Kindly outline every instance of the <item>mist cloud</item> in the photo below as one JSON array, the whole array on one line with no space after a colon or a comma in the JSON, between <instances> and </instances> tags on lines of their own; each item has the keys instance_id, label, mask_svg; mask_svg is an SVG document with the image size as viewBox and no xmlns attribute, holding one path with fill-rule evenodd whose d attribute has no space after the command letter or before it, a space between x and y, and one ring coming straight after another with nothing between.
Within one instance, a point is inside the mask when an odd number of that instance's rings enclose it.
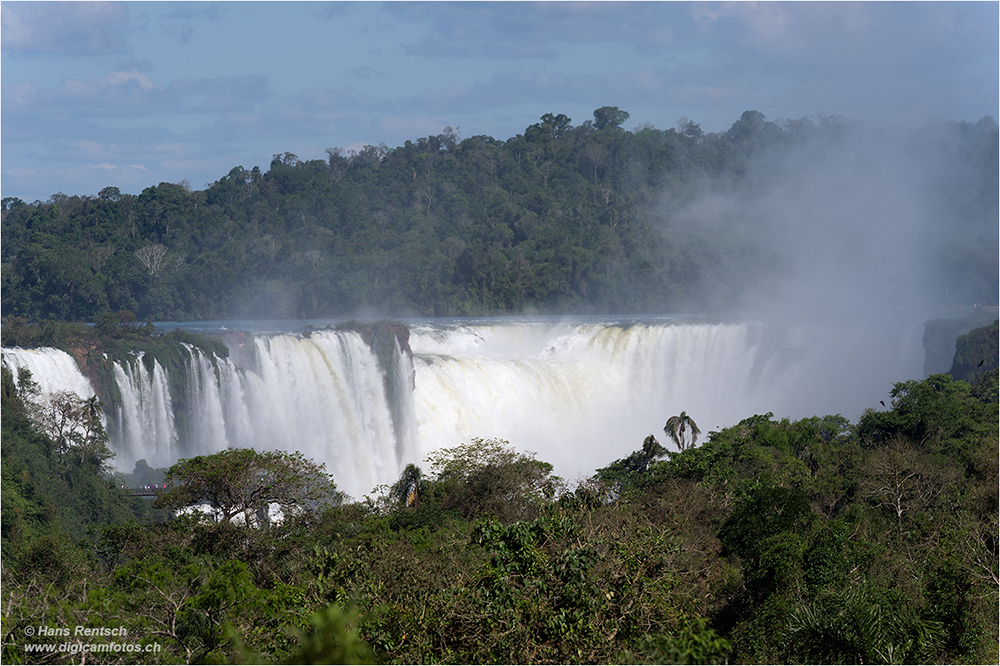
<instances>
[{"instance_id":1,"label":"mist cloud","mask_svg":"<svg viewBox=\"0 0 1000 666\"><path fill-rule=\"evenodd\" d=\"M731 309L754 313L797 316L871 317L889 309L920 308L960 303L969 305L990 288L970 283L975 274L997 275L998 236L995 191L991 212L973 204L964 211L955 198L974 198L980 204L990 201L990 192L955 192L961 181L967 189L990 181L989 173L973 173L975 166L961 162L957 149L972 126L953 122L936 131L877 130L861 126L844 126L771 153L757 156L740 180L702 180L684 200L664 199L658 211L669 241L687 249L691 262L687 269L699 272L700 291L695 298L716 310ZM977 266L967 266L972 246L982 247ZM993 139L996 143L996 123L989 119ZM952 175L957 172L971 180L957 181ZM952 260L956 255L967 258L960 265Z\"/></svg>"}]
</instances>

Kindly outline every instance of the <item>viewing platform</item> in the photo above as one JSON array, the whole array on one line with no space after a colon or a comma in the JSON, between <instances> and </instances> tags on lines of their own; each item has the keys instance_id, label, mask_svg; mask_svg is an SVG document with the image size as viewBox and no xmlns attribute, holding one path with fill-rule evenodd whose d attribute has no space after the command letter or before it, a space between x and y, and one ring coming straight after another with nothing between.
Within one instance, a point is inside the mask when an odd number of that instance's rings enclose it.
<instances>
[{"instance_id":1,"label":"viewing platform","mask_svg":"<svg viewBox=\"0 0 1000 666\"><path fill-rule=\"evenodd\" d=\"M124 494L133 497L141 497L154 498L167 491L163 488L149 488L145 489L129 488L124 490Z\"/></svg>"}]
</instances>

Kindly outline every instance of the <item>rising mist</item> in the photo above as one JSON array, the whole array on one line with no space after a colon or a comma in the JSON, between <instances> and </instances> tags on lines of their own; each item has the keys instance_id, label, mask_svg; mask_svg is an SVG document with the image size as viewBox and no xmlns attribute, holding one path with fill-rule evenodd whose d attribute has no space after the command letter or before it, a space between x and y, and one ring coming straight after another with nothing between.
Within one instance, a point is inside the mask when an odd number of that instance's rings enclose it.
<instances>
[{"instance_id":1,"label":"rising mist","mask_svg":"<svg viewBox=\"0 0 1000 666\"><path fill-rule=\"evenodd\" d=\"M759 367L782 368L800 378L774 407L779 416L797 417L838 411L853 419L887 395L894 382L923 377L923 322L942 316L966 316L997 305L997 125L990 117L976 124L950 123L929 130L881 129L826 119L801 135L794 128L806 121L781 125L750 116L760 134L783 132L789 137L752 156L745 171L732 178L702 178L693 195L662 197L656 210L666 242L687 251L689 269L698 272L698 284L690 298L691 310L706 309L769 322L759 353Z\"/></svg>"},{"instance_id":2,"label":"rising mist","mask_svg":"<svg viewBox=\"0 0 1000 666\"><path fill-rule=\"evenodd\" d=\"M948 123L932 130L876 129L839 120L804 133L764 122L774 132L789 133L789 138L750 158L746 171L733 177L702 179L694 195L661 198L656 212L668 243L686 248L701 279L690 300L713 310L792 317L830 315L867 320L885 315L886 309L995 305L997 301L997 125L990 117L976 124Z\"/></svg>"}]
</instances>

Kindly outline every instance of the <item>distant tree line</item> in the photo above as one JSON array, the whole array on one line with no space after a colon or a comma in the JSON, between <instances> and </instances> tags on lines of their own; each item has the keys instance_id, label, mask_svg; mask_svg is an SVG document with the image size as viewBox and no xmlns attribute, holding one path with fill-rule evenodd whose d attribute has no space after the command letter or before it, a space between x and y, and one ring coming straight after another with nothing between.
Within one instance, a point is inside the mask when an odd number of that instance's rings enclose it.
<instances>
[{"instance_id":1,"label":"distant tree line","mask_svg":"<svg viewBox=\"0 0 1000 666\"><path fill-rule=\"evenodd\" d=\"M772 123L757 111L747 111L726 132L708 133L686 118L667 131L645 125L629 131L621 127L630 114L607 105L576 127L566 115L547 113L522 133L505 141L482 135L460 140L456 128L396 147L368 146L359 151L327 150L328 158L304 161L289 153L275 155L267 171L239 166L201 191L165 182L130 196L109 185L94 196L53 195L47 202L26 203L12 196L2 201L2 313L30 318L95 321L101 313L133 312L139 321L258 317L311 318L377 311L383 314L435 316L543 312L645 312L730 306L747 289L783 269L780 260L732 243L717 247L688 243L668 229L670 212L657 204L667 198L675 211L707 188L752 193L769 175L758 166L813 141L832 145L850 132L868 132L874 140L902 131L916 161L924 154L947 155L963 168L934 186L949 192L941 224L980 233L981 241L970 245L942 243L936 262L963 270L962 286L951 291L953 301L997 302L997 256L989 241L997 231L997 123L990 117L976 123L954 122L921 130L876 130L830 116ZM723 280L729 287L723 299L705 300L705 283Z\"/></svg>"}]
</instances>

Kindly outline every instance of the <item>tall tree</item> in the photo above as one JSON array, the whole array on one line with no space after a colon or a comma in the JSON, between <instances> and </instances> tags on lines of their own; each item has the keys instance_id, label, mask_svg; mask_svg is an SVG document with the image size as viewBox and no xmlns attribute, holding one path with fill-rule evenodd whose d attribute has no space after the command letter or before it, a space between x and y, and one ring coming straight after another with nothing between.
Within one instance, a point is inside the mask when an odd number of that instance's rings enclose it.
<instances>
[{"instance_id":1,"label":"tall tree","mask_svg":"<svg viewBox=\"0 0 1000 666\"><path fill-rule=\"evenodd\" d=\"M556 494L562 486L562 479L551 474L553 468L551 464L536 459L533 454L517 452L506 440L473 438L470 443L436 451L428 456L439 492L447 496L443 503L444 508L454 509L466 515L492 514L504 522L533 517L538 505Z\"/></svg>"},{"instance_id":2,"label":"tall tree","mask_svg":"<svg viewBox=\"0 0 1000 666\"><path fill-rule=\"evenodd\" d=\"M302 509L309 510L339 503L342 498L332 479L325 471L325 466L304 458L301 453L278 451L258 452L251 449L229 449L216 454L183 459L170 468L166 474L168 490L156 500L159 506L178 510L207 503L218 511L220 523L229 523L234 517L242 515L247 526L266 522L257 516L266 516L270 505L276 503L285 513Z\"/></svg>"},{"instance_id":3,"label":"tall tree","mask_svg":"<svg viewBox=\"0 0 1000 666\"><path fill-rule=\"evenodd\" d=\"M39 397L30 405L29 410L32 420L40 430L52 440L55 452L67 461L78 458L81 465L89 462L95 469L103 470L106 462L114 456L108 445L109 439L101 421L102 415L102 405L95 396L85 400L70 391L59 391Z\"/></svg>"},{"instance_id":4,"label":"tall tree","mask_svg":"<svg viewBox=\"0 0 1000 666\"><path fill-rule=\"evenodd\" d=\"M616 129L620 127L631 115L627 112L622 110L615 106L604 106L593 111L595 129L599 130L611 128Z\"/></svg>"}]
</instances>

